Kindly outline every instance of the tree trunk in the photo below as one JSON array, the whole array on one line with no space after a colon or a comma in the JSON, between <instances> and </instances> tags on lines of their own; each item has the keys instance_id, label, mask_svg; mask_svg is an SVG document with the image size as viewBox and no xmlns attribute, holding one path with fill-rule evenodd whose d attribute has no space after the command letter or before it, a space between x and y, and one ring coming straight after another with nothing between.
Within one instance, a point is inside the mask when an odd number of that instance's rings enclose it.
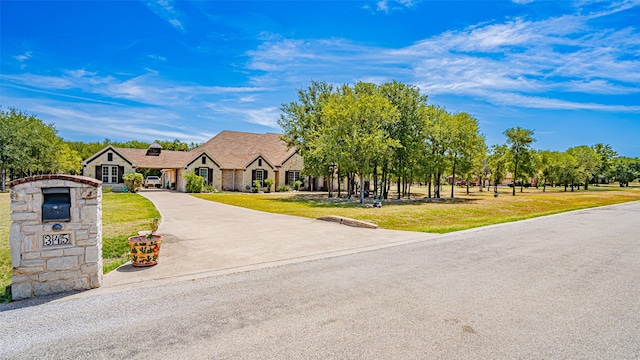
<instances>
[{"instance_id":1,"label":"tree trunk","mask_svg":"<svg viewBox=\"0 0 640 360\"><path fill-rule=\"evenodd\" d=\"M515 158L515 162L513 178L513 183L512 196L515 196L516 194L516 186L515 182L517 178L518 160L517 155Z\"/></svg>"},{"instance_id":2,"label":"tree trunk","mask_svg":"<svg viewBox=\"0 0 640 360\"><path fill-rule=\"evenodd\" d=\"M360 203L363 204L364 204L364 179L363 175L359 175L360 177Z\"/></svg>"},{"instance_id":3,"label":"tree trunk","mask_svg":"<svg viewBox=\"0 0 640 360\"><path fill-rule=\"evenodd\" d=\"M452 175L451 192L451 197L453 200L454 196L455 180L455 178L456 162L454 158L452 170Z\"/></svg>"},{"instance_id":4,"label":"tree trunk","mask_svg":"<svg viewBox=\"0 0 640 360\"><path fill-rule=\"evenodd\" d=\"M588 186L589 180L588 177L585 181L584 190L586 191L588 190Z\"/></svg>"},{"instance_id":5,"label":"tree trunk","mask_svg":"<svg viewBox=\"0 0 640 360\"><path fill-rule=\"evenodd\" d=\"M374 164L373 168L374 170L373 176L374 186L374 198L377 199L378 197L378 190L377 171L377 164Z\"/></svg>"},{"instance_id":6,"label":"tree trunk","mask_svg":"<svg viewBox=\"0 0 640 360\"><path fill-rule=\"evenodd\" d=\"M3 192L6 190L6 183L5 185L6 179L6 170L4 167L0 169L0 191Z\"/></svg>"}]
</instances>

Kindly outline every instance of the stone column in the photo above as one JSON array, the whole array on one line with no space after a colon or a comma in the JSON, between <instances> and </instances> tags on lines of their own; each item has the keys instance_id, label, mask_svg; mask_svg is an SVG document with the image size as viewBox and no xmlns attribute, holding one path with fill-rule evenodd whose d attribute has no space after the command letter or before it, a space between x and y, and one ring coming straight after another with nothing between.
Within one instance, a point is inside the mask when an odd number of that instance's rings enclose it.
<instances>
[{"instance_id":1,"label":"stone column","mask_svg":"<svg viewBox=\"0 0 640 360\"><path fill-rule=\"evenodd\" d=\"M74 290L82 290L100 287L102 280L102 193L101 182L89 177L65 175L40 175L16 180L9 183L11 203L10 251L13 268L11 290L12 298L16 300ZM60 220L49 220L47 211L43 214L44 203L48 201L47 189L62 189L68 191L70 203L68 218Z\"/></svg>"}]
</instances>

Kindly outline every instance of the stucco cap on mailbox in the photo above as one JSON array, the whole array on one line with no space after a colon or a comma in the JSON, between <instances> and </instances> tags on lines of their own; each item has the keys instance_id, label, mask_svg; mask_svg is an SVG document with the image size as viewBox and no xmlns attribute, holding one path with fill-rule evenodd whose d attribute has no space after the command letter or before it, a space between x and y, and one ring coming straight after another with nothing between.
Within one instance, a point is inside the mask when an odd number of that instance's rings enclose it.
<instances>
[{"instance_id":1,"label":"stucco cap on mailbox","mask_svg":"<svg viewBox=\"0 0 640 360\"><path fill-rule=\"evenodd\" d=\"M73 175L61 174L48 174L44 175L36 175L23 178L12 181L8 184L8 187L11 188L18 185L27 183L32 182L46 180L64 180L89 185L95 187L99 187L102 185L102 181L90 177Z\"/></svg>"}]
</instances>

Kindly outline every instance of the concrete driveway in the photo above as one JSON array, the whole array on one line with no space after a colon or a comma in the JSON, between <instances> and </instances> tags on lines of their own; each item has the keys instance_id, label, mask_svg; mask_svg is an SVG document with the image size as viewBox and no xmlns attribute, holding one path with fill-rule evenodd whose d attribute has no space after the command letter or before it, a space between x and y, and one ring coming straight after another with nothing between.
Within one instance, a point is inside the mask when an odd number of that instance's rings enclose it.
<instances>
[{"instance_id":1,"label":"concrete driveway","mask_svg":"<svg viewBox=\"0 0 640 360\"><path fill-rule=\"evenodd\" d=\"M162 221L157 233L163 235L159 264L153 267L137 268L127 264L105 276L102 287L110 288L143 282L155 285L159 281L177 280L186 277L195 278L258 268L341 255L436 238L441 235L434 234L376 229L357 228L319 220L261 212L199 199L185 193L147 188L140 193L153 202L162 215Z\"/></svg>"}]
</instances>

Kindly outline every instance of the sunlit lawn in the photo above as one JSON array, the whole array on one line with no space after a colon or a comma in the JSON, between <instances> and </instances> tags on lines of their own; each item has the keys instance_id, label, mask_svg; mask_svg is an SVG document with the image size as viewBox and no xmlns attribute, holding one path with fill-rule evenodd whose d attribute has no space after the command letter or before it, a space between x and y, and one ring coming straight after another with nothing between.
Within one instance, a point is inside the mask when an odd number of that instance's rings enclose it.
<instances>
[{"instance_id":1,"label":"sunlit lawn","mask_svg":"<svg viewBox=\"0 0 640 360\"><path fill-rule=\"evenodd\" d=\"M4 289L11 281L11 270L12 268L11 263L9 241L9 237L11 221L10 216L10 202L9 193L0 193L0 294L4 293Z\"/></svg>"},{"instance_id":2,"label":"sunlit lawn","mask_svg":"<svg viewBox=\"0 0 640 360\"><path fill-rule=\"evenodd\" d=\"M103 197L102 209L103 213L103 259L105 273L114 269L128 260L128 245L127 238L142 230L149 230L149 224L154 217L159 217L159 213L151 202L145 198L137 194L123 193L105 193ZM0 193L0 294L11 281L11 264L9 244L10 213L9 209L10 205L9 193Z\"/></svg>"},{"instance_id":3,"label":"sunlit lawn","mask_svg":"<svg viewBox=\"0 0 640 360\"><path fill-rule=\"evenodd\" d=\"M640 200L640 186L627 189L611 186L592 187L587 191L564 192L564 188L547 188L546 193L540 189L530 188L521 193L519 187L515 196L511 196L511 188L499 188L499 196L495 198L492 191L479 192L477 187L470 189L470 194L466 195L466 188L455 187L455 200L423 201L425 188L413 188L416 201L385 201L382 208L366 208L354 201L328 200L325 194L310 195L305 193L247 194L236 193L202 194L193 195L208 200L269 212L315 218L332 215L342 216L375 223L386 229L442 233L507 222L574 210ZM442 195L450 197L450 187L444 187Z\"/></svg>"}]
</instances>

